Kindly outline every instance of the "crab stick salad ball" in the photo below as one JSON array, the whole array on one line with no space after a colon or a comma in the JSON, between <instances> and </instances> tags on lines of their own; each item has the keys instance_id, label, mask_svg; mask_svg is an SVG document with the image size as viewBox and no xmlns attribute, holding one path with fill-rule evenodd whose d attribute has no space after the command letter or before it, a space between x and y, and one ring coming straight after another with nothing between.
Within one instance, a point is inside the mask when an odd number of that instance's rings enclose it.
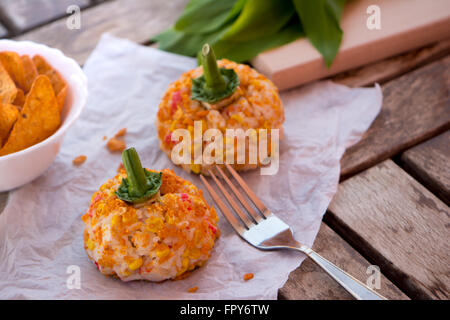
<instances>
[{"instance_id":1,"label":"crab stick salad ball","mask_svg":"<svg viewBox=\"0 0 450 320\"><path fill-rule=\"evenodd\" d=\"M143 169L136 151L132 147L122 153L124 168L112 180L108 180L93 196L89 209L82 217L85 224L84 237L84 246L88 256L95 264L100 272L106 275L117 276L124 281L138 280L161 281L168 279L178 279L188 274L192 270L203 265L209 258L219 231L217 227L218 218L215 209L207 204L203 197L202 192L191 183L175 175L173 171L165 169L160 172Z\"/></svg>"},{"instance_id":2,"label":"crab stick salad ball","mask_svg":"<svg viewBox=\"0 0 450 320\"><path fill-rule=\"evenodd\" d=\"M247 65L237 63L224 59L216 62L213 50L206 44L202 50L202 65L185 73L177 80L171 84L165 93L160 104L156 122L161 149L170 156L175 145L181 141L172 141L172 133L177 129L187 129L191 136L191 163L183 163L182 167L186 170L198 174L207 174L210 167L203 162L202 164L194 163L194 149L200 146L194 142L194 121L201 121L203 132L211 128L218 129L222 132L224 139L223 145L234 149L234 155L237 155L235 142L226 140L226 129L255 129L252 135L248 135L246 139L252 139L257 143L260 138L259 129L267 129L268 156L270 157L270 130L279 129L279 137L282 138L284 117L284 110L277 88L270 80ZM224 158L223 162L227 162L237 170L246 170L261 167L261 160L258 155L257 163L249 163L248 158L248 141L246 147L246 162L238 165L235 157L232 164ZM204 151L210 142L203 141L201 146Z\"/></svg>"}]
</instances>

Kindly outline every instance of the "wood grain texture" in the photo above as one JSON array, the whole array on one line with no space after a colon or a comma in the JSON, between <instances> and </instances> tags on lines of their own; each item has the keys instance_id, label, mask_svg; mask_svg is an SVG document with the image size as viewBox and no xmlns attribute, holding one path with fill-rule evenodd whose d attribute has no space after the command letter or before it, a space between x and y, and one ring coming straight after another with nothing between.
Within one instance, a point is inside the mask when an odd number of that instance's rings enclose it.
<instances>
[{"instance_id":1,"label":"wood grain texture","mask_svg":"<svg viewBox=\"0 0 450 320\"><path fill-rule=\"evenodd\" d=\"M6 192L2 192L4 193L0 193L0 214L1 214L6 204L8 197L8 193Z\"/></svg>"},{"instance_id":2,"label":"wood grain texture","mask_svg":"<svg viewBox=\"0 0 450 320\"><path fill-rule=\"evenodd\" d=\"M301 266L291 273L288 280L285 284L279 291L279 298L292 300L319 299L348 300L354 298L348 293L310 259L306 259ZM319 253L364 283L365 283L369 275L366 273L367 267L372 265L338 235L324 223L323 223L314 243L314 249ZM389 299L401 300L409 298L403 293L384 276L381 274L380 289L376 291L383 295Z\"/></svg>"},{"instance_id":3,"label":"wood grain texture","mask_svg":"<svg viewBox=\"0 0 450 320\"><path fill-rule=\"evenodd\" d=\"M329 212L326 217L327 223L365 256L370 257L397 286L411 298L432 299L448 299L450 295L450 246L448 240L450 236L450 209L446 205L404 171L391 160L387 160L341 183L337 193L329 207Z\"/></svg>"},{"instance_id":4,"label":"wood grain texture","mask_svg":"<svg viewBox=\"0 0 450 320\"><path fill-rule=\"evenodd\" d=\"M81 28L78 30L69 30L66 26L66 19L61 19L49 24L26 33L16 38L16 40L30 40L41 43L60 49L68 56L74 59L80 64L84 64L85 61L95 47L101 35L106 32L116 36L121 37L140 43L144 43L149 42L150 38L171 25L183 10L187 0L173 0L169 1L163 0L135 0L131 1L125 0L115 0L106 2L87 9L82 12L81 19Z\"/></svg>"},{"instance_id":5,"label":"wood grain texture","mask_svg":"<svg viewBox=\"0 0 450 320\"><path fill-rule=\"evenodd\" d=\"M374 83L378 83L382 84L426 64L443 57L450 53L450 39L436 43L432 45L390 58L379 61L365 66L342 73L332 78L331 78L334 82L352 87L359 87L373 85Z\"/></svg>"},{"instance_id":6,"label":"wood grain texture","mask_svg":"<svg viewBox=\"0 0 450 320\"><path fill-rule=\"evenodd\" d=\"M365 134L360 142L346 150L341 162L341 175L343 179L372 166L399 153L408 148L440 133L450 128L450 97L449 93L450 83L450 55L437 61L402 76L383 85L383 105L380 113L370 128Z\"/></svg>"},{"instance_id":7,"label":"wood grain texture","mask_svg":"<svg viewBox=\"0 0 450 320\"><path fill-rule=\"evenodd\" d=\"M450 205L450 130L417 146L403 153L401 160L404 167L409 173L440 198L448 205Z\"/></svg>"},{"instance_id":8,"label":"wood grain texture","mask_svg":"<svg viewBox=\"0 0 450 320\"><path fill-rule=\"evenodd\" d=\"M0 38L5 38L9 35L9 31L1 24L0 25Z\"/></svg>"},{"instance_id":9,"label":"wood grain texture","mask_svg":"<svg viewBox=\"0 0 450 320\"><path fill-rule=\"evenodd\" d=\"M82 9L86 7L90 4L89 0L60 0L56 1L52 0L13 0L15 1L7 0L0 0L0 9L2 18L6 20L11 28L17 33L19 33L36 26L66 15L67 8L71 5L76 5Z\"/></svg>"}]
</instances>

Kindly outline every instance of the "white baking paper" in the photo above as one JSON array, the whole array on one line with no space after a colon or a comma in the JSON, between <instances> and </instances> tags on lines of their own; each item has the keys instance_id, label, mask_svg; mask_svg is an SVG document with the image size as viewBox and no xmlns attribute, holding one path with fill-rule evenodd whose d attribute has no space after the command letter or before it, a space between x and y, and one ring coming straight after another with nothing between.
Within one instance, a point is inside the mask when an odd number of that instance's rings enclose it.
<instances>
[{"instance_id":1,"label":"white baking paper","mask_svg":"<svg viewBox=\"0 0 450 320\"><path fill-rule=\"evenodd\" d=\"M124 126L129 130L125 138L127 145L136 147L145 166L155 169L172 168L179 175L194 182L200 188L204 188L197 176L186 173L171 163L166 155L160 151L154 123L159 102L168 85L183 73L196 65L196 60L137 45L129 41L104 35L84 67L89 83L89 100L81 117L67 135L57 159L45 174L31 183L11 193L8 204L0 217L0 298L59 299L276 299L278 289L283 286L290 272L299 266L305 257L301 253L284 251L259 251L239 238L220 214L221 235L207 264L184 280L153 283L138 281L125 283L102 275L88 258L83 247L83 223L80 216L88 209L92 193L109 178L113 177L121 160L120 154L111 154L106 148L103 136L111 137ZM378 114L383 101L380 87L352 89L326 81L281 93L286 115L285 137L280 146L280 172L273 176L261 176L259 170L241 174L269 208L291 226L297 240L311 246L319 229L323 215L337 189L340 167L339 161L346 147L357 142ZM78 266L80 271L80 289L69 289L66 283L77 284L72 280ZM73 167L72 160L80 154L87 155L87 161L80 167ZM252 272L255 278L247 282L243 281L243 274ZM186 292L192 286L200 287L196 293ZM205 189L208 202L212 203Z\"/></svg>"}]
</instances>

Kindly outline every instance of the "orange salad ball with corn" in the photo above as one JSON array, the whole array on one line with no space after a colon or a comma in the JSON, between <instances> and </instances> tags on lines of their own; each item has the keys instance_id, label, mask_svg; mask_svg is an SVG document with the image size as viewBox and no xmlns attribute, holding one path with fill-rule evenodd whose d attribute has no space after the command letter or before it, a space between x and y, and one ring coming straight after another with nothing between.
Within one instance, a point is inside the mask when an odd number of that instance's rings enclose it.
<instances>
[{"instance_id":1,"label":"orange salad ball with corn","mask_svg":"<svg viewBox=\"0 0 450 320\"><path fill-rule=\"evenodd\" d=\"M124 151L122 156L124 167L113 179L109 180L93 195L89 209L82 217L85 224L84 237L84 246L88 256L95 264L100 272L105 275L118 277L124 281L138 280L161 281L169 279L178 279L188 275L190 271L203 265L209 258L219 231L217 227L218 218L215 209L207 204L200 190L191 183L175 175L172 170L165 169L160 172L144 169L134 147Z\"/></svg>"},{"instance_id":2,"label":"orange salad ball with corn","mask_svg":"<svg viewBox=\"0 0 450 320\"><path fill-rule=\"evenodd\" d=\"M187 129L191 136L191 163L180 164L186 171L198 174L202 173L208 175L208 170L211 166L204 163L199 164L194 161L194 149L200 147L199 143L194 143L194 121L202 121L202 131L213 128L221 131L225 140L226 129L256 129L245 139L253 139L258 143L260 129L267 129L268 156L270 156L270 130L279 129L279 137L283 136L284 109L277 88L270 80L247 65L237 63L224 59L216 61L213 50L206 44L201 51L201 66L185 73L177 80L171 84L165 93L159 106L156 124L161 148L170 158L172 149L179 141L172 141L172 133L177 129ZM247 154L245 163L238 164L236 160L232 165L236 170L247 170L259 167L264 159L258 159L257 163L249 163ZM235 149L234 155L237 155L236 148L234 141L223 141ZM206 149L209 142L202 141L201 143L202 151ZM248 154L248 142L245 150Z\"/></svg>"}]
</instances>

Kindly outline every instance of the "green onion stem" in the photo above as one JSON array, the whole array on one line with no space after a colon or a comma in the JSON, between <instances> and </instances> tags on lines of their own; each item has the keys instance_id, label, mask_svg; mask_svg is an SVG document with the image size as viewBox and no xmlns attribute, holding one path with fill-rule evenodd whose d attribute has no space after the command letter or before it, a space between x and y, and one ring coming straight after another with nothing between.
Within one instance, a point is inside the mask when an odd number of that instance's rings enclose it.
<instances>
[{"instance_id":1,"label":"green onion stem","mask_svg":"<svg viewBox=\"0 0 450 320\"><path fill-rule=\"evenodd\" d=\"M128 192L130 196L136 197L140 197L146 194L147 188L147 181L146 176L139 157L135 149L136 148L129 148L122 153L122 158L125 169L127 173L128 187Z\"/></svg>"},{"instance_id":2,"label":"green onion stem","mask_svg":"<svg viewBox=\"0 0 450 320\"><path fill-rule=\"evenodd\" d=\"M213 51L209 44L205 44L202 49L202 63L206 84L211 90L216 91L223 91L226 89L227 85L224 79L219 70L214 52Z\"/></svg>"}]
</instances>

